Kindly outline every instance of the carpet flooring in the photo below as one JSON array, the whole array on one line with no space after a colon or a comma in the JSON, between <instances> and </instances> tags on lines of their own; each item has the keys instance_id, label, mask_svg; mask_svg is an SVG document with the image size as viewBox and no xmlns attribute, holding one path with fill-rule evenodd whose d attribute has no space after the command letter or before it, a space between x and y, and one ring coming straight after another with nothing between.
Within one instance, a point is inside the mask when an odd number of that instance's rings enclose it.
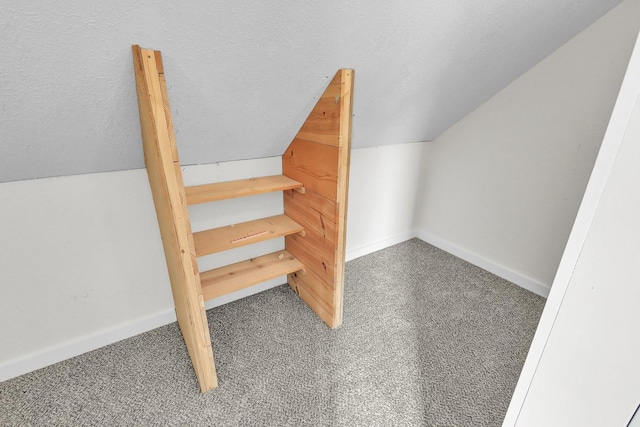
<instances>
[{"instance_id":1,"label":"carpet flooring","mask_svg":"<svg viewBox=\"0 0 640 427\"><path fill-rule=\"evenodd\" d=\"M219 389L201 395L176 322L11 380L0 383L0 426L110 425L267 426L500 426L546 300L419 240L415 239L348 262L346 268L343 327L333 330L328 329L286 285L207 311L219 379Z\"/></svg>"}]
</instances>

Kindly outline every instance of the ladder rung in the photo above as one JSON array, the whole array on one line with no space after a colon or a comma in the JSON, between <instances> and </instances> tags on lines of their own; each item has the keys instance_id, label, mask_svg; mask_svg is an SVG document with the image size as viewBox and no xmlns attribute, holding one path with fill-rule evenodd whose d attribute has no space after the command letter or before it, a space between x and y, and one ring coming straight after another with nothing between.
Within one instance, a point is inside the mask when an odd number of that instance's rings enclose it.
<instances>
[{"instance_id":1,"label":"ladder rung","mask_svg":"<svg viewBox=\"0 0 640 427\"><path fill-rule=\"evenodd\" d=\"M256 284L304 269L304 265L286 250L282 250L273 253L201 273L200 276L203 298L206 300L224 295Z\"/></svg>"},{"instance_id":2,"label":"ladder rung","mask_svg":"<svg viewBox=\"0 0 640 427\"><path fill-rule=\"evenodd\" d=\"M188 205L191 205L215 201L285 190L294 189L303 187L303 184L283 175L276 175L264 177L255 178L185 187L186 196Z\"/></svg>"},{"instance_id":3,"label":"ladder rung","mask_svg":"<svg viewBox=\"0 0 640 427\"><path fill-rule=\"evenodd\" d=\"M193 233L194 243L196 255L200 257L214 253L236 248L242 246L259 242L304 231L303 227L285 215L280 215L232 225Z\"/></svg>"}]
</instances>

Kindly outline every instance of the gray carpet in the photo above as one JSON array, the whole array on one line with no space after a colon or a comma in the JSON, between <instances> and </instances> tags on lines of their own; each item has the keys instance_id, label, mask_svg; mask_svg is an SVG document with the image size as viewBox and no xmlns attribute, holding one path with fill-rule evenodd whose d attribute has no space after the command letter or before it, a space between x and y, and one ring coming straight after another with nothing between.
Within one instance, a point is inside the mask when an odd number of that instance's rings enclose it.
<instances>
[{"instance_id":1,"label":"gray carpet","mask_svg":"<svg viewBox=\"0 0 640 427\"><path fill-rule=\"evenodd\" d=\"M330 331L286 285L208 311L220 386L209 394L201 395L176 323L171 324L0 384L0 425L88 425L289 426L500 426L535 330L545 300L419 240L414 239L347 263L343 327Z\"/></svg>"}]
</instances>

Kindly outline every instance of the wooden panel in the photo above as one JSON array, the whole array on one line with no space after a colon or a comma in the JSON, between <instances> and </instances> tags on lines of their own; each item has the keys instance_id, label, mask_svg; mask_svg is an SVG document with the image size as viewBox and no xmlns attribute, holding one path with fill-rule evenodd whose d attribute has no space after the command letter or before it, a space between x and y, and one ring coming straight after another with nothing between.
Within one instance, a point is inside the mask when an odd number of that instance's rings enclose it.
<instances>
[{"instance_id":1,"label":"wooden panel","mask_svg":"<svg viewBox=\"0 0 640 427\"><path fill-rule=\"evenodd\" d=\"M155 206L171 283L177 317L202 393L218 386L209 333L195 260L195 254L190 237L190 226L179 168L176 168L177 154L174 147L175 143L168 107L168 99L164 80L158 72L158 68L162 69L161 63L155 61L160 57L159 52L132 47L142 135L146 166Z\"/></svg>"},{"instance_id":2,"label":"wooden panel","mask_svg":"<svg viewBox=\"0 0 640 427\"><path fill-rule=\"evenodd\" d=\"M290 192L285 193L285 213L298 221L306 230L306 237L290 236L285 239L285 247L305 265L306 275L288 275L289 283L306 303L332 328L338 327L342 320L345 245L352 107L353 70L339 70L292 142L283 155L283 174L303 183L306 193L301 195Z\"/></svg>"},{"instance_id":3,"label":"wooden panel","mask_svg":"<svg viewBox=\"0 0 640 427\"><path fill-rule=\"evenodd\" d=\"M310 210L314 210L324 217L333 218L337 218L338 212L336 202L321 196L317 193L312 191L306 191L306 188L304 195L296 191L284 191L286 205L297 204L308 207Z\"/></svg>"},{"instance_id":4,"label":"wooden panel","mask_svg":"<svg viewBox=\"0 0 640 427\"><path fill-rule=\"evenodd\" d=\"M311 191L306 191L304 195L297 192L292 191L285 193L285 214L303 227L307 233L312 233L329 245L335 246L337 235L337 229L336 222L338 213L336 203L320 196L316 193Z\"/></svg>"},{"instance_id":5,"label":"wooden panel","mask_svg":"<svg viewBox=\"0 0 640 427\"><path fill-rule=\"evenodd\" d=\"M315 286L321 279L318 277L311 271L305 268L304 270L289 274L297 279L297 283L303 282L309 286L309 284L314 284L311 287L315 297L325 308L331 312L330 308L333 306L333 301L334 289L329 286ZM293 288L296 290L294 285Z\"/></svg>"},{"instance_id":6,"label":"wooden panel","mask_svg":"<svg viewBox=\"0 0 640 427\"><path fill-rule=\"evenodd\" d=\"M337 182L339 167L339 148L317 143L307 141L296 138L291 144L283 155L283 174L295 180L302 182L305 188L315 192L324 197L335 201L337 197Z\"/></svg>"},{"instance_id":7,"label":"wooden panel","mask_svg":"<svg viewBox=\"0 0 640 427\"><path fill-rule=\"evenodd\" d=\"M340 98L342 95L342 76L337 74L327 88L312 111L307 118L298 133L297 137L301 139L313 142L336 146L340 146L340 115L341 107Z\"/></svg>"},{"instance_id":8,"label":"wooden panel","mask_svg":"<svg viewBox=\"0 0 640 427\"><path fill-rule=\"evenodd\" d=\"M321 98L316 106L316 109L312 112L296 137L303 140L335 146L339 146L339 110L338 106L339 100L334 98Z\"/></svg>"},{"instance_id":9,"label":"wooden panel","mask_svg":"<svg viewBox=\"0 0 640 427\"><path fill-rule=\"evenodd\" d=\"M297 273L288 275L288 284L313 311L332 329L341 325L336 322L336 318L334 314L335 310L332 303L327 303L318 295L317 290L322 289L310 275L304 275ZM329 298L333 300L333 291L329 291Z\"/></svg>"},{"instance_id":10,"label":"wooden panel","mask_svg":"<svg viewBox=\"0 0 640 427\"><path fill-rule=\"evenodd\" d=\"M259 219L209 230L201 231L193 234L195 246L195 252L199 257L275 238L304 231L303 227L298 224L285 215L279 215L271 217Z\"/></svg>"},{"instance_id":11,"label":"wooden panel","mask_svg":"<svg viewBox=\"0 0 640 427\"><path fill-rule=\"evenodd\" d=\"M341 105L340 116L340 143L339 166L337 190L337 202L338 218L337 222L338 232L338 236L336 246L336 290L334 294L335 313L334 322L339 326L342 322L342 316L345 260L348 193L351 143L351 121L353 114L352 110L353 100L353 84L354 74L353 70L341 70L342 86L340 100Z\"/></svg>"},{"instance_id":12,"label":"wooden panel","mask_svg":"<svg viewBox=\"0 0 640 427\"><path fill-rule=\"evenodd\" d=\"M174 130L167 89L166 88L166 80L163 72L162 61L160 52L155 52L156 64L158 67L158 76L162 97L164 114L171 153L173 162L179 167L179 160ZM181 170L175 175L180 181L182 185L182 175Z\"/></svg>"},{"instance_id":13,"label":"wooden panel","mask_svg":"<svg viewBox=\"0 0 640 427\"><path fill-rule=\"evenodd\" d=\"M254 178L225 182L186 187L187 203L190 205L254 195L303 187L301 183L283 175L273 176Z\"/></svg>"},{"instance_id":14,"label":"wooden panel","mask_svg":"<svg viewBox=\"0 0 640 427\"><path fill-rule=\"evenodd\" d=\"M338 327L342 320L342 305L347 185L348 181L353 71L340 69L306 120L297 136L283 156L283 170L286 177L270 177L242 182L215 184L190 188L188 199L183 184L160 52L141 49L134 45L133 50L145 158L164 246L178 319L202 392L217 386L217 381L204 305L203 285L208 299L300 269L303 264L293 251L297 251L306 260L304 272L290 274L290 283L303 300L331 327ZM309 227L306 233L302 225L283 215L192 234L187 203L198 203L280 190L289 191L285 196L285 209ZM280 236L285 236L291 251L282 251L207 272L199 275L196 257ZM309 190L306 199L289 190L302 186Z\"/></svg>"},{"instance_id":15,"label":"wooden panel","mask_svg":"<svg viewBox=\"0 0 640 427\"><path fill-rule=\"evenodd\" d=\"M201 279L203 295L205 300L218 297L262 282L300 270L304 267L302 263L287 251L283 250L248 260L201 273L200 277Z\"/></svg>"},{"instance_id":16,"label":"wooden panel","mask_svg":"<svg viewBox=\"0 0 640 427\"><path fill-rule=\"evenodd\" d=\"M321 240L313 237L311 233L308 233L303 237L297 235L287 236L285 240L285 247L290 251L304 264L306 268L315 273L330 288L334 288L336 262L335 255L335 246L323 244Z\"/></svg>"},{"instance_id":17,"label":"wooden panel","mask_svg":"<svg viewBox=\"0 0 640 427\"><path fill-rule=\"evenodd\" d=\"M162 58L161 53L160 51L154 51L150 50L147 52L153 52L154 56L155 56L156 68L158 74L164 74L164 70Z\"/></svg>"}]
</instances>

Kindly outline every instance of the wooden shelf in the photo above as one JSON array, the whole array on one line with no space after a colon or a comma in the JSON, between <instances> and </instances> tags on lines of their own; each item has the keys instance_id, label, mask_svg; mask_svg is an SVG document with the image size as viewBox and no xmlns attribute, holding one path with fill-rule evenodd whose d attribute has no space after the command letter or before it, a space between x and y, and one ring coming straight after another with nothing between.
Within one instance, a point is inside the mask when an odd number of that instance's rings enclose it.
<instances>
[{"instance_id":1,"label":"wooden shelf","mask_svg":"<svg viewBox=\"0 0 640 427\"><path fill-rule=\"evenodd\" d=\"M216 269L207 271L200 274L203 298L206 300L218 297L277 277L286 275L303 269L304 265L286 250L276 252Z\"/></svg>"},{"instance_id":2,"label":"wooden shelf","mask_svg":"<svg viewBox=\"0 0 640 427\"><path fill-rule=\"evenodd\" d=\"M169 274L177 319L202 392L206 392L218 386L204 300L218 297L286 274L290 286L329 327L336 328L342 323L347 203L352 112L353 70L339 69L319 99L282 157L282 175L262 177L188 187L184 186L178 155L165 76L160 52L141 48L137 45L132 47L145 162L154 202ZM188 206L202 203L285 190L283 204L285 214L193 233ZM283 250L205 272L200 274L196 257L245 246L285 235Z\"/></svg>"},{"instance_id":3,"label":"wooden shelf","mask_svg":"<svg viewBox=\"0 0 640 427\"><path fill-rule=\"evenodd\" d=\"M285 215L279 215L270 217L204 231L193 233L195 252L198 257L239 247L287 235L304 232L304 228L294 221Z\"/></svg>"},{"instance_id":4,"label":"wooden shelf","mask_svg":"<svg viewBox=\"0 0 640 427\"><path fill-rule=\"evenodd\" d=\"M242 197L271 192L301 188L304 184L282 175L276 175L264 177L254 178L232 181L195 186L185 187L186 196L188 205L192 205L209 202Z\"/></svg>"}]
</instances>

